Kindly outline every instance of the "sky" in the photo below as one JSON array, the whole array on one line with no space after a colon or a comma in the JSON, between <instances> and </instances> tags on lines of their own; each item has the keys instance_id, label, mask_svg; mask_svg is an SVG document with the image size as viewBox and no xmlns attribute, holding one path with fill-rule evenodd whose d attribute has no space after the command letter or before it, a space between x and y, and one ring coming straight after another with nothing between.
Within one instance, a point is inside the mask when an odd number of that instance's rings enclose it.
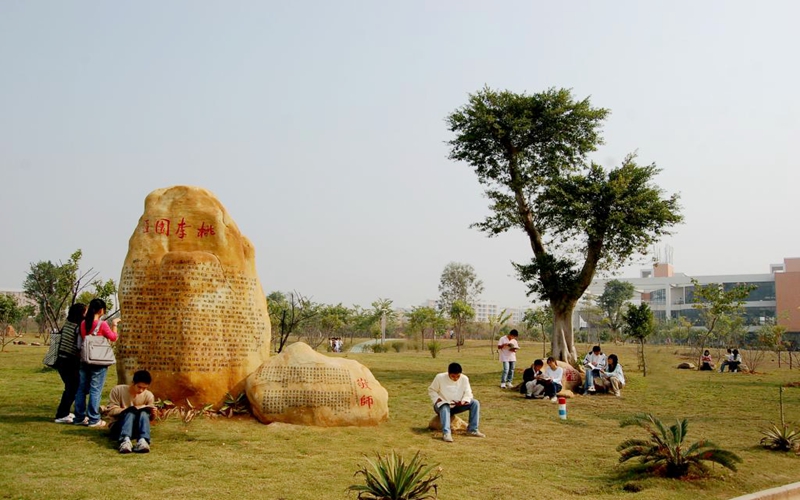
<instances>
[{"instance_id":1,"label":"sky","mask_svg":"<svg viewBox=\"0 0 800 500\"><path fill-rule=\"evenodd\" d=\"M440 273L449 262L471 263L486 287L481 299L509 308L531 303L510 264L531 259L530 245L520 230L491 239L469 226L488 215L487 201L471 167L448 159L446 116L484 86L528 94L559 86L612 111L602 130L606 143L591 158L609 168L619 164L626 154L637 151L640 163L655 163L663 170L656 180L666 193L679 193L685 221L662 244L672 246L676 271L697 275L764 273L783 258L800 256L797 203L800 174L794 149L800 135L799 3L791 1L513 1L493 2L461 0L386 2L354 1L125 2L4 0L0 10L0 290L20 290L31 262L66 260L75 249L83 249L82 265L116 281L148 192L173 185L199 185L215 193L256 249L256 265L265 292L295 290L319 302L368 305L378 298L391 298L396 306L409 307L437 297ZM614 274L632 277L651 262L648 255Z\"/></svg>"}]
</instances>

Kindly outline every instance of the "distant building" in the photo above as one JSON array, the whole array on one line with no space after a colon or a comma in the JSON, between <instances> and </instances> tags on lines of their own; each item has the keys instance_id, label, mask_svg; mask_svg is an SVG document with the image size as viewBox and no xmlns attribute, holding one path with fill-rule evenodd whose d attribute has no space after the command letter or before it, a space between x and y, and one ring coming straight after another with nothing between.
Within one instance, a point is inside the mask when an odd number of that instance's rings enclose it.
<instances>
[{"instance_id":1,"label":"distant building","mask_svg":"<svg viewBox=\"0 0 800 500\"><path fill-rule=\"evenodd\" d=\"M14 290L0 290L0 294L7 295L13 297L17 302L18 306L23 307L29 305L36 307L37 305L33 300L26 296L24 291Z\"/></svg>"},{"instance_id":2,"label":"distant building","mask_svg":"<svg viewBox=\"0 0 800 500\"><path fill-rule=\"evenodd\" d=\"M520 308L500 307L498 304L483 302L470 303L476 313L474 321L479 322L489 322L489 318L493 316L498 316L504 311L511 314L511 317L507 323L515 325L523 322L525 312L528 308ZM438 300L428 299L421 306L438 309Z\"/></svg>"},{"instance_id":3,"label":"distant building","mask_svg":"<svg viewBox=\"0 0 800 500\"><path fill-rule=\"evenodd\" d=\"M769 320L777 319L778 323L787 327L790 336L800 336L800 258L786 258L782 264L771 264L769 273L759 274L705 275L693 276L701 285L717 283L728 289L743 284L756 286L743 303L745 323L753 329ZM684 317L696 324L699 319L699 311L693 308L693 298L694 287L691 281L692 277L682 273L675 273L671 263L657 263L650 269L642 270L639 278L615 278L634 285L636 292L633 303L647 302L657 318L668 319ZM589 287L585 295L597 297L602 294L606 283L611 279L595 279ZM577 318L574 322L580 321L580 311L576 311Z\"/></svg>"}]
</instances>

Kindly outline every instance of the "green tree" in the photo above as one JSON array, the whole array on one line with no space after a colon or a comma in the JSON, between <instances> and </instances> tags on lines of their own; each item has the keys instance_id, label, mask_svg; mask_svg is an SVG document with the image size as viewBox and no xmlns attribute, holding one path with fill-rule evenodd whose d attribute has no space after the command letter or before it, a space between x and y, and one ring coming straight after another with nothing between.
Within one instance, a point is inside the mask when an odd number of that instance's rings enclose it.
<instances>
[{"instance_id":1,"label":"green tree","mask_svg":"<svg viewBox=\"0 0 800 500\"><path fill-rule=\"evenodd\" d=\"M372 303L373 311L375 319L380 322L381 345L385 343L387 324L396 316L392 306L393 302L391 299L386 299L380 298Z\"/></svg>"},{"instance_id":2,"label":"green tree","mask_svg":"<svg viewBox=\"0 0 800 500\"><path fill-rule=\"evenodd\" d=\"M546 305L535 308L526 310L524 314L523 320L527 327L534 330L537 326L541 329L542 346L543 350L541 355L546 358L546 342L547 340L546 329L552 329L553 321L553 313L552 309L549 305Z\"/></svg>"},{"instance_id":3,"label":"green tree","mask_svg":"<svg viewBox=\"0 0 800 500\"><path fill-rule=\"evenodd\" d=\"M634 297L634 286L630 283L617 280L610 280L605 285L603 294L598 297L597 301L605 316L605 322L611 330L612 334L615 339L619 337L619 332L624 323L622 316L622 308L625 303Z\"/></svg>"},{"instance_id":4,"label":"green tree","mask_svg":"<svg viewBox=\"0 0 800 500\"><path fill-rule=\"evenodd\" d=\"M38 310L37 320L40 326L40 333L46 328L51 331L59 329L67 308L71 305L80 290L80 280L78 275L79 263L82 256L82 250L76 250L70 257L67 262L55 264L50 261L40 261L36 263L32 263L23 285L23 289L26 295L37 304Z\"/></svg>"},{"instance_id":5,"label":"green tree","mask_svg":"<svg viewBox=\"0 0 800 500\"><path fill-rule=\"evenodd\" d=\"M511 318L512 314L505 309L503 309L499 315L495 315L489 316L490 342L490 350L492 358L499 354L496 348L497 344L497 336L500 331L508 322Z\"/></svg>"},{"instance_id":6,"label":"green tree","mask_svg":"<svg viewBox=\"0 0 800 500\"><path fill-rule=\"evenodd\" d=\"M467 323L475 317L475 312L472 306L462 300L455 300L452 304L449 311L449 315L453 323L456 335L458 351L460 352L461 347L464 343L464 332Z\"/></svg>"},{"instance_id":7,"label":"green tree","mask_svg":"<svg viewBox=\"0 0 800 500\"><path fill-rule=\"evenodd\" d=\"M4 351L6 345L15 339L22 335L18 328L17 335L9 335L9 327L18 324L28 311L23 307L19 306L16 299L10 295L0 294L0 351Z\"/></svg>"},{"instance_id":8,"label":"green tree","mask_svg":"<svg viewBox=\"0 0 800 500\"><path fill-rule=\"evenodd\" d=\"M643 376L646 376L646 362L644 350L645 339L655 331L655 323L652 311L646 303L642 303L637 307L629 303L627 310L623 315L623 319L626 325L626 334L638 340L639 344L637 351L639 358L639 366L643 372Z\"/></svg>"},{"instance_id":9,"label":"green tree","mask_svg":"<svg viewBox=\"0 0 800 500\"><path fill-rule=\"evenodd\" d=\"M572 313L577 302L591 282L596 270L621 265L636 253L644 250L682 220L676 194L662 199L662 190L652 183L659 170L655 165L641 166L636 164L634 154L626 157L621 166L607 171L599 165L588 162L588 155L602 143L600 128L609 110L591 107L589 98L576 102L568 89L551 89L531 96L486 88L469 96L468 103L447 116L449 131L456 133L450 144L450 159L465 162L473 168L490 202L491 214L475 227L493 237L514 228L523 230L528 239L534 257L530 264L515 264L519 277L528 285L528 293L549 301L554 313L554 328L551 342L553 356L564 361L577 362L572 325Z\"/></svg>"},{"instance_id":10,"label":"green tree","mask_svg":"<svg viewBox=\"0 0 800 500\"><path fill-rule=\"evenodd\" d=\"M408 323L407 327L409 331L414 333L419 332L420 336L420 349L425 349L425 331L430 330L432 339L438 322L442 320L440 312L430 307L413 307L411 312L407 313Z\"/></svg>"},{"instance_id":11,"label":"green tree","mask_svg":"<svg viewBox=\"0 0 800 500\"><path fill-rule=\"evenodd\" d=\"M744 302L751 292L757 288L755 285L747 285L741 284L726 288L723 284L711 283L707 285L701 285L696 279L692 279L693 288L693 308L698 310L707 331L699 336L699 343L698 365L700 365L700 358L709 339L714 338L718 324L726 318L741 316Z\"/></svg>"},{"instance_id":12,"label":"green tree","mask_svg":"<svg viewBox=\"0 0 800 500\"><path fill-rule=\"evenodd\" d=\"M458 300L471 304L476 303L484 288L482 281L478 278L473 266L469 264L452 262L446 265L440 277L439 290L440 294L438 306L441 311L449 312L454 302Z\"/></svg>"},{"instance_id":13,"label":"green tree","mask_svg":"<svg viewBox=\"0 0 800 500\"><path fill-rule=\"evenodd\" d=\"M114 298L117 292L117 286L114 280L110 279L105 282L101 280L97 279L90 284L94 287L94 291L85 290L77 296L76 302L87 304L93 299L98 298L104 300L106 303L108 311L113 311L115 305Z\"/></svg>"},{"instance_id":14,"label":"green tree","mask_svg":"<svg viewBox=\"0 0 800 500\"><path fill-rule=\"evenodd\" d=\"M287 294L278 291L274 291L267 296L268 310L273 331L273 342L277 342L276 352L280 353L286 345L290 335L297 330L299 326L308 321L318 314L319 310L308 298L297 292L291 292ZM277 338L274 334L277 326Z\"/></svg>"}]
</instances>

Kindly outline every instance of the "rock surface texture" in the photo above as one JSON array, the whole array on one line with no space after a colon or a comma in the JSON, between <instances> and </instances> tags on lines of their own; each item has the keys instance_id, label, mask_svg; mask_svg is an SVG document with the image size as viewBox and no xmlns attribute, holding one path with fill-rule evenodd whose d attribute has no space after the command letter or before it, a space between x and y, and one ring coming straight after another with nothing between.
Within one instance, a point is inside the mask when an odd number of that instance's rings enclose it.
<instances>
[{"instance_id":1,"label":"rock surface texture","mask_svg":"<svg viewBox=\"0 0 800 500\"><path fill-rule=\"evenodd\" d=\"M294 343L265 363L247 379L247 395L254 415L263 423L279 422L302 425L311 425L328 427L339 426L373 426L388 419L388 393L365 366L353 360L329 357L316 352L304 343Z\"/></svg>"},{"instance_id":2,"label":"rock surface texture","mask_svg":"<svg viewBox=\"0 0 800 500\"><path fill-rule=\"evenodd\" d=\"M246 377L268 359L271 333L266 301L255 267L255 251L249 240L243 236L223 205L207 190L195 187L175 186L154 191L146 197L144 211L131 238L120 281L121 334L117 343L117 370L120 383L130 383L134 372L141 369L149 370L154 378L151 388L157 398L168 399L179 406L188 399L194 405L221 404L227 392L235 396L244 390Z\"/></svg>"},{"instance_id":3,"label":"rock surface texture","mask_svg":"<svg viewBox=\"0 0 800 500\"><path fill-rule=\"evenodd\" d=\"M564 390L574 391L582 386L582 374L578 370L568 363L561 361L557 361L557 366L561 367L564 371L562 381L562 385Z\"/></svg>"}]
</instances>

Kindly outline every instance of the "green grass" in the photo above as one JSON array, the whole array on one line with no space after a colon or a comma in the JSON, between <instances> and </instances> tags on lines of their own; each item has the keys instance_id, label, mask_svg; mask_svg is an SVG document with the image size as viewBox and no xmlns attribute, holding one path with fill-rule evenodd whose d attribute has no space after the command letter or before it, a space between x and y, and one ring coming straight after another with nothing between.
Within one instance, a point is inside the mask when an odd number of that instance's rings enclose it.
<instances>
[{"instance_id":1,"label":"green grass","mask_svg":"<svg viewBox=\"0 0 800 500\"><path fill-rule=\"evenodd\" d=\"M648 347L648 377L636 373L633 346L607 347L607 353L617 352L629 380L622 397L596 396L568 400L568 421L559 421L555 403L524 400L515 392L498 389L500 367L482 341L459 352L448 346L433 360L427 352L413 351L332 355L353 358L368 366L390 395L390 421L373 428L315 428L276 424L265 426L250 418L197 419L187 425L174 418L153 428L153 451L148 455L119 455L103 432L52 423L62 386L57 372L40 368L45 347L9 345L0 356L0 455L4 460L0 474L0 499L198 498L321 499L356 498L344 489L362 479L353 477L364 456L394 449L409 459L419 449L427 462L441 464L443 471L439 487L440 499L616 498L659 499L727 498L800 480L800 457L759 447L760 429L778 420L778 385L800 380L800 370L781 369L765 360L759 375L675 370L680 359L674 348ZM639 428L620 428L619 420L638 412L651 412L669 424L677 417L689 418L689 443L705 437L745 459L735 474L716 466L710 479L686 481L634 476L618 460L615 446L628 437L646 437ZM454 444L445 443L425 428L433 413L426 392L432 377L452 361L461 361L482 407L481 429L489 437L480 439L456 435ZM800 388L789 388L783 393L787 421L800 421ZM622 487L631 481L644 489L638 493L624 493ZM109 373L103 402L116 382L113 368ZM531 362L528 356L520 355L521 365ZM540 352L537 345L528 352Z\"/></svg>"}]
</instances>

